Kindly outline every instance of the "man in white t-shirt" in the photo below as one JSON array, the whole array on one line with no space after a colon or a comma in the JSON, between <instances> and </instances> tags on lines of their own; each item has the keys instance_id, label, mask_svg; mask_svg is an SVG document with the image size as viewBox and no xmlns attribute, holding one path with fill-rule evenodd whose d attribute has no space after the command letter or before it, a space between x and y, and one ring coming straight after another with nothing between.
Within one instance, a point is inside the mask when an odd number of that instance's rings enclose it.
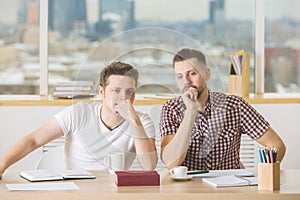
<instances>
[{"instance_id":1,"label":"man in white t-shirt","mask_svg":"<svg viewBox=\"0 0 300 200\"><path fill-rule=\"evenodd\" d=\"M102 98L102 104L98 103L87 103L81 102L68 107L55 115L54 118L44 125L21 139L11 147L0 161L0 177L9 166L18 161L34 150L40 147L54 139L65 136L66 140L65 145L65 159L67 167L71 169L101 170L107 168L105 160L108 153L123 152L125 156L125 169L129 168L136 156L142 169L150 170L155 169L157 162L157 153L155 143L155 132L153 123L148 115L134 110L133 104L138 78L138 71L130 65L122 62L113 62L102 70L100 77L100 85L98 89L99 94Z\"/></svg>"}]
</instances>

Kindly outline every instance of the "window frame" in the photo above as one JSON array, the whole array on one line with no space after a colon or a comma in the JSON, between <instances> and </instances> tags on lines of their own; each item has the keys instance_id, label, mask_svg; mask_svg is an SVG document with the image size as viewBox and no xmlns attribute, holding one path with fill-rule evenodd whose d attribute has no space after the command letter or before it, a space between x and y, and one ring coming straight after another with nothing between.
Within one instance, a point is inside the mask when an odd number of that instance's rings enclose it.
<instances>
[{"instance_id":1,"label":"window frame","mask_svg":"<svg viewBox=\"0 0 300 200\"><path fill-rule=\"evenodd\" d=\"M48 0L42 0L44 1L40 1L40 28L40 36L39 34L40 40L39 58L40 66L40 85L39 94L42 96L47 96L48 94Z\"/></svg>"},{"instance_id":2,"label":"window frame","mask_svg":"<svg viewBox=\"0 0 300 200\"><path fill-rule=\"evenodd\" d=\"M265 57L264 53L265 49L265 36L264 38L265 32L265 15L264 0L255 0L255 36L254 34L255 46L255 75L254 82L255 88L254 90L255 94L264 94L264 69Z\"/></svg>"}]
</instances>

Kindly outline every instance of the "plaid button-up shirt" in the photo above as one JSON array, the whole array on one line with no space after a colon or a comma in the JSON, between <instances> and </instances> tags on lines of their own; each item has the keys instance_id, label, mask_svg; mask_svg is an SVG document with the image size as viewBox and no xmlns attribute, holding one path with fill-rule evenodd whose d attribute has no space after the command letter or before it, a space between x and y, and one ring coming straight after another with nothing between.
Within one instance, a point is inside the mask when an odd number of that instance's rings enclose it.
<instances>
[{"instance_id":1,"label":"plaid button-up shirt","mask_svg":"<svg viewBox=\"0 0 300 200\"><path fill-rule=\"evenodd\" d=\"M239 157L241 138L241 134L246 134L253 139L257 139L262 136L269 126L269 124L255 109L240 97L232 95L227 95L222 93L209 91L209 100L205 107L205 113L203 114L198 111L193 127L188 150L186 157L182 165L188 166L189 170L209 169L213 170L218 169L236 169L240 168L240 157ZM160 125L159 123L161 136L175 134L183 119L186 108L181 97L177 97L177 98L167 101L162 109Z\"/></svg>"}]
</instances>

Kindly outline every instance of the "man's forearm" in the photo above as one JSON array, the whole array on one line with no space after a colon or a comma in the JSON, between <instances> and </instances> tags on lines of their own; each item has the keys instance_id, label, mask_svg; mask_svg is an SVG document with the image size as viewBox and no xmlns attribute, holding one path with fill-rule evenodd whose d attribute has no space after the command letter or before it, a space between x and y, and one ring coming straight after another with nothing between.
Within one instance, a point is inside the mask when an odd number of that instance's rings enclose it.
<instances>
[{"instance_id":1,"label":"man's forearm","mask_svg":"<svg viewBox=\"0 0 300 200\"><path fill-rule=\"evenodd\" d=\"M32 142L31 141L27 135L26 137L25 137L21 139L11 147L8 151L0 161L0 174L4 173L5 170L10 166L18 161L37 148L35 144Z\"/></svg>"},{"instance_id":2,"label":"man's forearm","mask_svg":"<svg viewBox=\"0 0 300 200\"><path fill-rule=\"evenodd\" d=\"M154 139L146 138L134 138L134 141L136 149L137 157L139 162L143 169L151 170L155 168L157 163L158 158Z\"/></svg>"},{"instance_id":3,"label":"man's forearm","mask_svg":"<svg viewBox=\"0 0 300 200\"><path fill-rule=\"evenodd\" d=\"M151 170L155 169L155 168L157 164L158 159L157 152L155 151L151 152L149 152L141 154L139 153L137 154L137 158L139 163L143 169L147 170Z\"/></svg>"},{"instance_id":4,"label":"man's forearm","mask_svg":"<svg viewBox=\"0 0 300 200\"><path fill-rule=\"evenodd\" d=\"M168 141L166 145L162 147L162 154L161 156L163 161L166 165L168 168L172 168L174 166L181 165L181 164L184 160L189 147L190 140L195 119L197 111L190 111L186 110L186 113L175 135L171 141Z\"/></svg>"},{"instance_id":5,"label":"man's forearm","mask_svg":"<svg viewBox=\"0 0 300 200\"><path fill-rule=\"evenodd\" d=\"M284 157L286 151L286 147L283 141L280 137L275 131L272 127L269 127L267 131L259 138L256 141L262 145L264 146L271 147L275 147L277 150L278 151L277 158L278 161L282 161Z\"/></svg>"},{"instance_id":6,"label":"man's forearm","mask_svg":"<svg viewBox=\"0 0 300 200\"><path fill-rule=\"evenodd\" d=\"M130 125L132 132L132 134L134 139L135 147L137 155L138 160L143 169L151 170L155 168L157 163L158 158L156 149L155 140L155 139L148 138L148 137L140 120L136 114L136 117L131 120Z\"/></svg>"}]
</instances>

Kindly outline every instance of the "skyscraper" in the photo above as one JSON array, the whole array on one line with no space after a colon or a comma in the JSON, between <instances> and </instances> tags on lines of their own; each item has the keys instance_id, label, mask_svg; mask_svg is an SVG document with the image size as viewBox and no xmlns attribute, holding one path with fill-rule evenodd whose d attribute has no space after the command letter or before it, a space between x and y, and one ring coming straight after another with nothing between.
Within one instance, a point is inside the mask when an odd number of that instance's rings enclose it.
<instances>
[{"instance_id":1,"label":"skyscraper","mask_svg":"<svg viewBox=\"0 0 300 200\"><path fill-rule=\"evenodd\" d=\"M214 15L215 17L214 11L215 13L215 7L216 1L214 0L210 0L209 5L209 22L210 24L214 24L215 19Z\"/></svg>"},{"instance_id":2,"label":"skyscraper","mask_svg":"<svg viewBox=\"0 0 300 200\"><path fill-rule=\"evenodd\" d=\"M52 0L50 1L49 2L49 29L52 30L56 30L60 32L63 37L68 37L69 35L72 31L76 33L84 33L86 29L87 23L86 5L86 1L84 0Z\"/></svg>"},{"instance_id":3,"label":"skyscraper","mask_svg":"<svg viewBox=\"0 0 300 200\"><path fill-rule=\"evenodd\" d=\"M31 0L29 1L28 10L28 16L27 21L29 25L37 25L38 23L38 1L36 0Z\"/></svg>"},{"instance_id":4,"label":"skyscraper","mask_svg":"<svg viewBox=\"0 0 300 200\"><path fill-rule=\"evenodd\" d=\"M123 30L130 29L135 27L135 4L134 0L100 0L99 9L100 10L99 15L99 22L107 20L114 21L114 23L118 23L119 27L119 29Z\"/></svg>"},{"instance_id":5,"label":"skyscraper","mask_svg":"<svg viewBox=\"0 0 300 200\"><path fill-rule=\"evenodd\" d=\"M76 33L83 34L86 32L87 22L87 15L86 10L87 12L86 4L86 0L76 0L73 4L73 29Z\"/></svg>"},{"instance_id":6,"label":"skyscraper","mask_svg":"<svg viewBox=\"0 0 300 200\"><path fill-rule=\"evenodd\" d=\"M125 26L126 29L130 29L135 28L135 4L134 0L127 0L129 5L129 9L127 10L129 10L128 19Z\"/></svg>"},{"instance_id":7,"label":"skyscraper","mask_svg":"<svg viewBox=\"0 0 300 200\"><path fill-rule=\"evenodd\" d=\"M18 0L17 5L17 23L19 24L34 25L38 25L39 19L39 0Z\"/></svg>"},{"instance_id":8,"label":"skyscraper","mask_svg":"<svg viewBox=\"0 0 300 200\"><path fill-rule=\"evenodd\" d=\"M225 16L225 0L210 0L209 5L209 22L213 27L214 31L214 35L216 38L220 38L224 37L225 29L225 25L226 21Z\"/></svg>"}]
</instances>

